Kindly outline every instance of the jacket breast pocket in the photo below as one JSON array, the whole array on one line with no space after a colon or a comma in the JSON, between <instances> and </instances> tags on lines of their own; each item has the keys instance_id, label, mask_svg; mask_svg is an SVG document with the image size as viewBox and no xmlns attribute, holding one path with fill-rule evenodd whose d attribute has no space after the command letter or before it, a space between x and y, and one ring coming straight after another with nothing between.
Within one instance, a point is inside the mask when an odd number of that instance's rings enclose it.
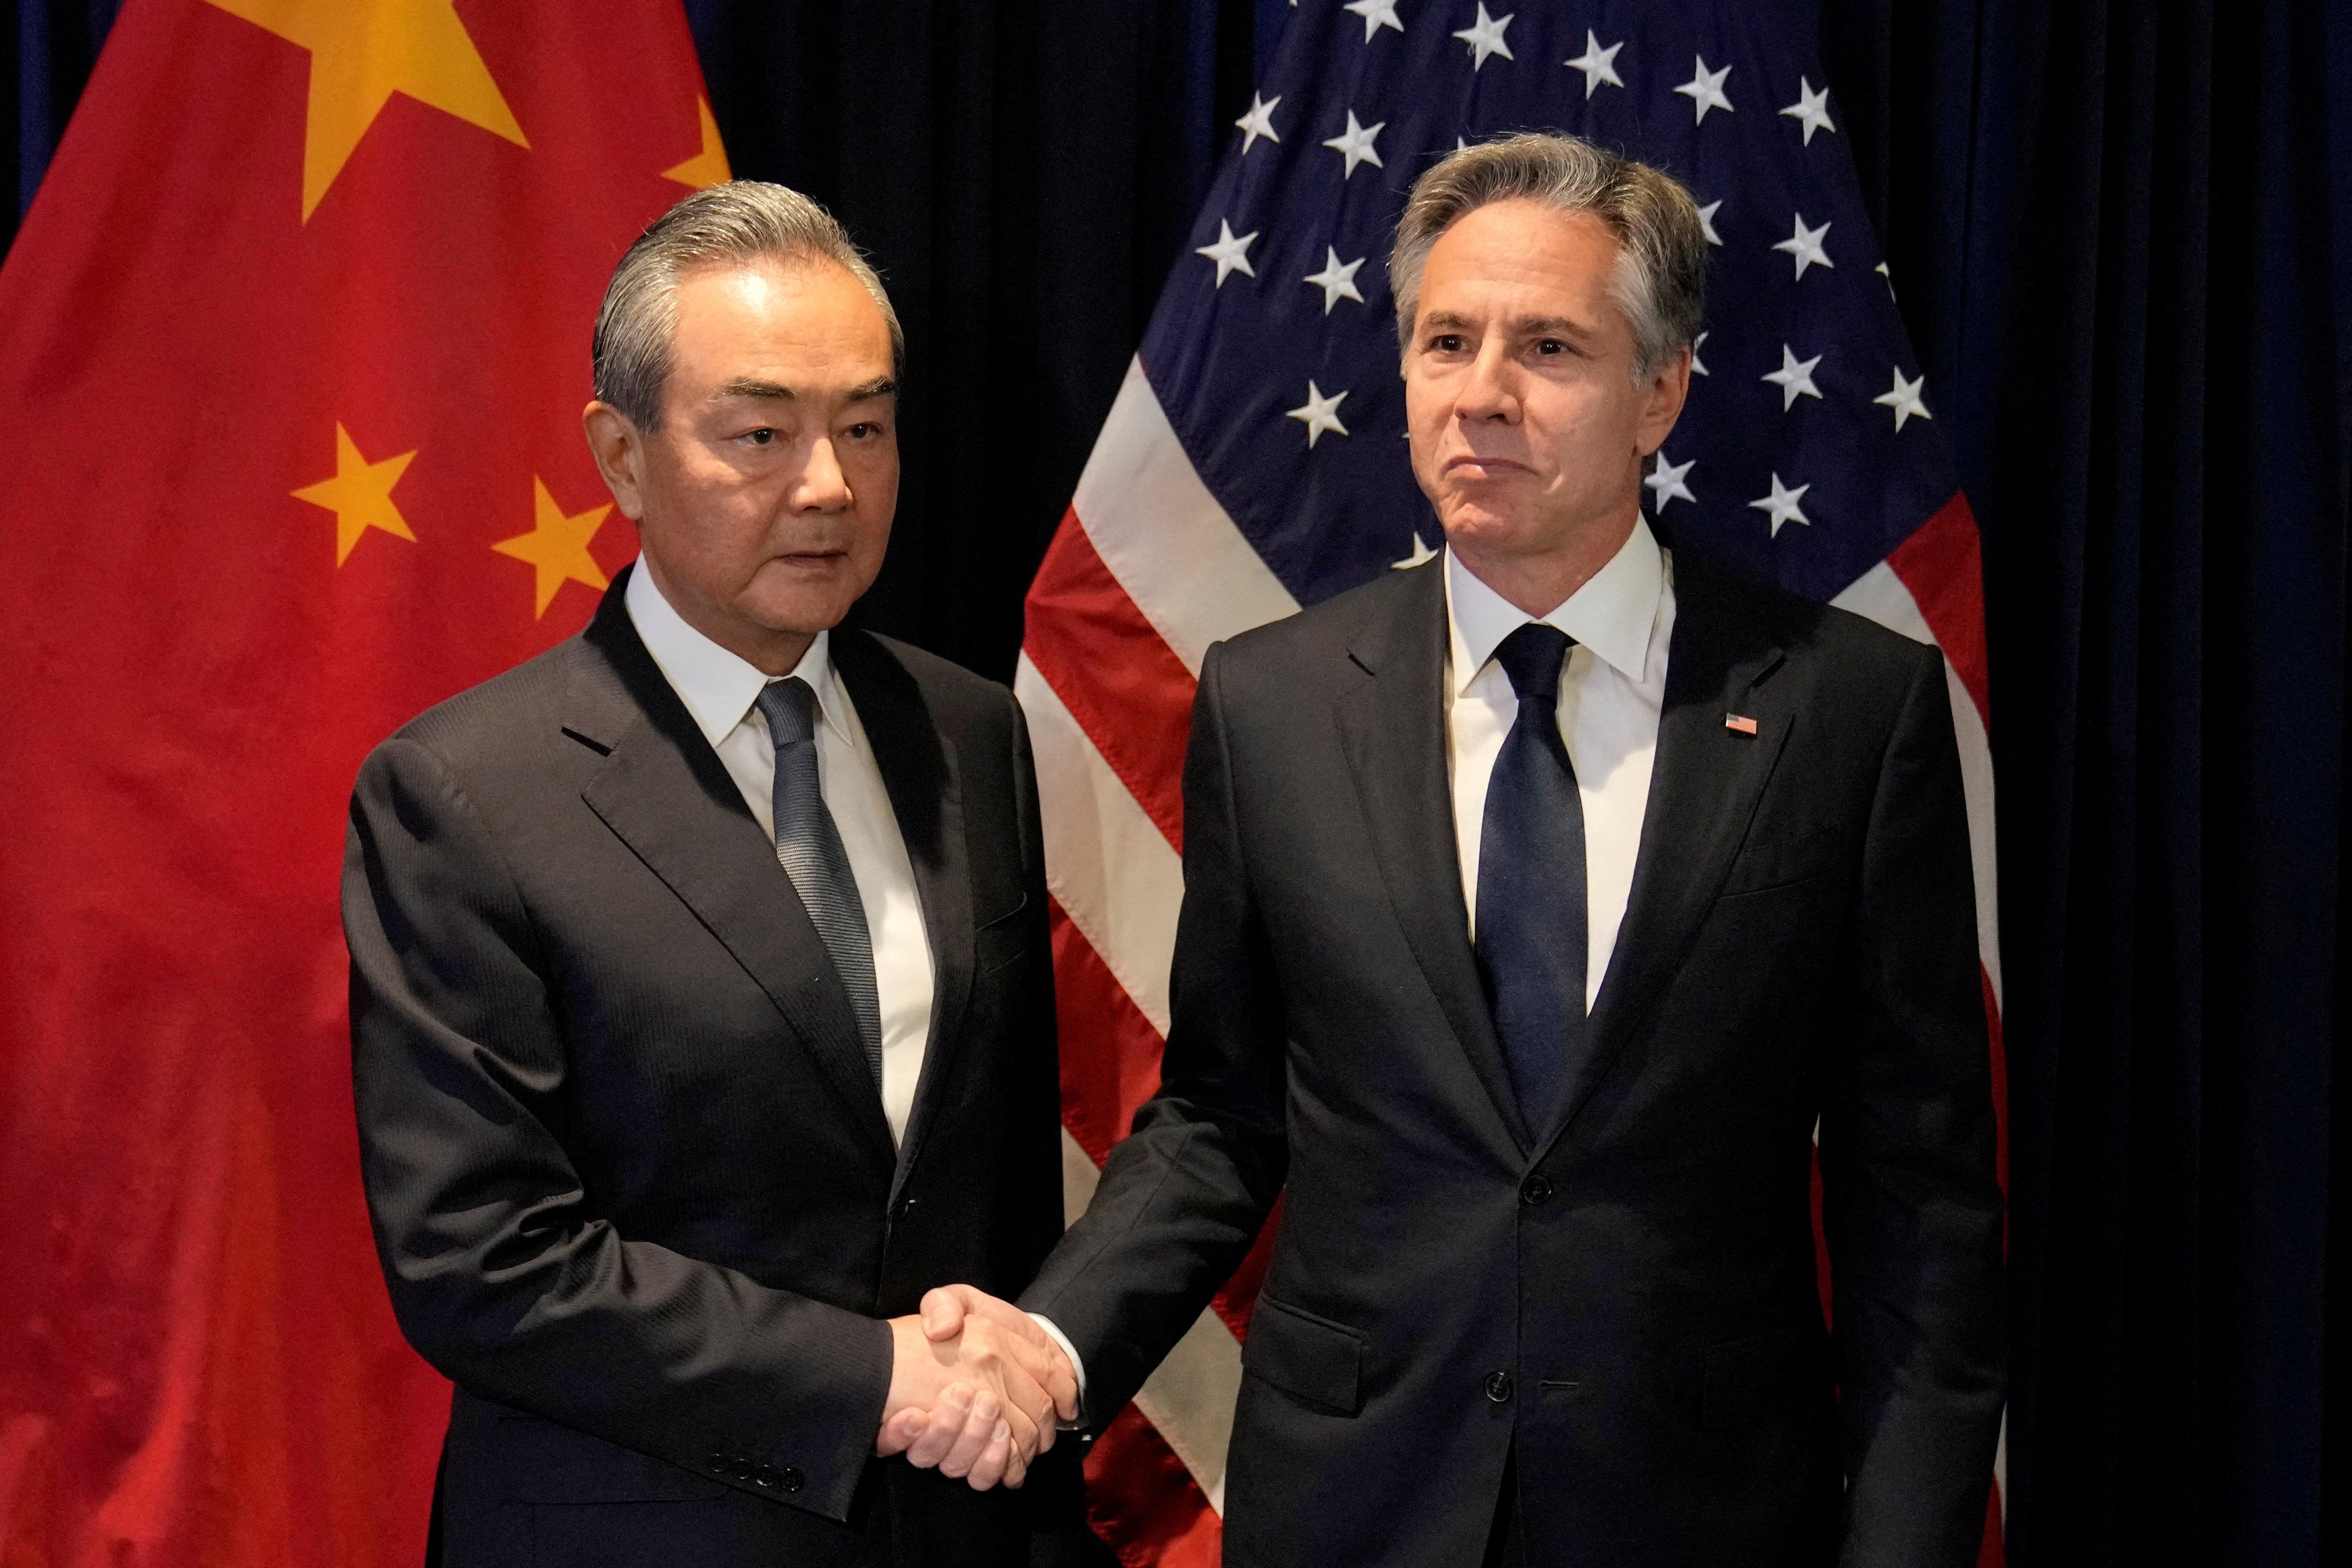
<instances>
[{"instance_id":1,"label":"jacket breast pocket","mask_svg":"<svg viewBox=\"0 0 2352 1568\"><path fill-rule=\"evenodd\" d=\"M491 1464L497 1475L500 1501L541 1504L572 1504L709 1500L723 1497L731 1489L695 1472L553 1422L523 1415L498 1418L491 1429Z\"/></svg>"},{"instance_id":2,"label":"jacket breast pocket","mask_svg":"<svg viewBox=\"0 0 2352 1568\"><path fill-rule=\"evenodd\" d=\"M1811 881L1840 868L1844 862L1847 836L1843 826L1835 825L1784 838L1742 847L1717 897L1723 899L1769 892Z\"/></svg>"},{"instance_id":3,"label":"jacket breast pocket","mask_svg":"<svg viewBox=\"0 0 2352 1568\"><path fill-rule=\"evenodd\" d=\"M1362 1334L1261 1293L1252 1314L1242 1358L1244 1372L1308 1405L1336 1415L1353 1416L1360 1410L1360 1382L1368 1342Z\"/></svg>"},{"instance_id":4,"label":"jacket breast pocket","mask_svg":"<svg viewBox=\"0 0 2352 1568\"><path fill-rule=\"evenodd\" d=\"M1711 1429L1748 1425L1787 1413L1822 1386L1825 1374L1822 1335L1817 1328L1801 1327L1715 1346L1702 1353L1701 1425Z\"/></svg>"}]
</instances>

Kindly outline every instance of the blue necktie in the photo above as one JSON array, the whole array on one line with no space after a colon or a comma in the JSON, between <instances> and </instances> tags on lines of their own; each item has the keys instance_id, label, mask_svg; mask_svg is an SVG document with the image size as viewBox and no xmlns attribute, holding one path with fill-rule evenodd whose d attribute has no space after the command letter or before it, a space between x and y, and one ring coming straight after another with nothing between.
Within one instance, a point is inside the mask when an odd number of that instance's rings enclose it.
<instances>
[{"instance_id":1,"label":"blue necktie","mask_svg":"<svg viewBox=\"0 0 2352 1568\"><path fill-rule=\"evenodd\" d=\"M820 936L846 992L866 1053L878 1086L881 1079L881 1035L871 942L861 899L836 825L821 795L814 732L815 695L806 681L795 677L769 683L756 702L768 725L775 753L772 806L776 853Z\"/></svg>"},{"instance_id":2,"label":"blue necktie","mask_svg":"<svg viewBox=\"0 0 2352 1568\"><path fill-rule=\"evenodd\" d=\"M1479 849L1475 949L1492 1015L1526 1123L1538 1142L1560 1110L1559 1096L1582 1052L1585 1033L1588 922L1584 822L1577 779L1557 722L1558 689L1572 638L1552 626L1529 622L1508 636L1495 652L1519 701L1518 714L1500 750L1486 792Z\"/></svg>"}]
</instances>

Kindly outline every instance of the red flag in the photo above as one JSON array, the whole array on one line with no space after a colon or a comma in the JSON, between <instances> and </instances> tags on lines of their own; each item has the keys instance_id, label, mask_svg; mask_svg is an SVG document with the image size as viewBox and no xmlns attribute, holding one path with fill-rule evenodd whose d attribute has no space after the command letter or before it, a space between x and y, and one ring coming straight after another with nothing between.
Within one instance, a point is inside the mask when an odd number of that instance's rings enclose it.
<instances>
[{"instance_id":1,"label":"red flag","mask_svg":"<svg viewBox=\"0 0 2352 1568\"><path fill-rule=\"evenodd\" d=\"M386 1306L357 1180L336 894L348 786L366 749L410 715L576 630L635 541L611 510L579 432L593 309L619 252L656 213L727 172L677 0L580 5L566 0L131 0L0 277L0 428L8 432L0 654L0 1255L11 1258L0 1337L0 1561L14 1563L415 1563L447 1390L402 1343Z\"/></svg>"}]
</instances>

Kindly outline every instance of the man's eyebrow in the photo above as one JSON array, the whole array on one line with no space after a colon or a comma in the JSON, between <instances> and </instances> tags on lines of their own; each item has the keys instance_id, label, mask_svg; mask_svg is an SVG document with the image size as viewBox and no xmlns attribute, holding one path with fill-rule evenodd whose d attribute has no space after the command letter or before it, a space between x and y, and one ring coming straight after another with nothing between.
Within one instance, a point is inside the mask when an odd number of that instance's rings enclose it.
<instances>
[{"instance_id":1,"label":"man's eyebrow","mask_svg":"<svg viewBox=\"0 0 2352 1568\"><path fill-rule=\"evenodd\" d=\"M1555 315L1514 319L1510 324L1513 331L1521 335L1547 334L1589 339L1596 335L1597 327L1567 317Z\"/></svg>"},{"instance_id":2,"label":"man's eyebrow","mask_svg":"<svg viewBox=\"0 0 2352 1568\"><path fill-rule=\"evenodd\" d=\"M720 386L716 395L720 398L740 398L796 400L797 395L791 387L754 378L738 378Z\"/></svg>"},{"instance_id":3,"label":"man's eyebrow","mask_svg":"<svg viewBox=\"0 0 2352 1568\"><path fill-rule=\"evenodd\" d=\"M756 378L738 378L721 385L715 395L720 399L746 398L798 401L800 395L790 386ZM856 404L896 394L898 389L894 378L884 374L850 389L841 400L845 404Z\"/></svg>"},{"instance_id":4,"label":"man's eyebrow","mask_svg":"<svg viewBox=\"0 0 2352 1568\"><path fill-rule=\"evenodd\" d=\"M1513 333L1522 336L1547 334L1589 340L1598 334L1596 327L1563 316L1549 315L1512 318L1507 325ZM1450 311L1433 311L1423 317L1421 324L1423 331L1438 330L1457 331L1473 327L1479 324L1461 314Z\"/></svg>"}]
</instances>

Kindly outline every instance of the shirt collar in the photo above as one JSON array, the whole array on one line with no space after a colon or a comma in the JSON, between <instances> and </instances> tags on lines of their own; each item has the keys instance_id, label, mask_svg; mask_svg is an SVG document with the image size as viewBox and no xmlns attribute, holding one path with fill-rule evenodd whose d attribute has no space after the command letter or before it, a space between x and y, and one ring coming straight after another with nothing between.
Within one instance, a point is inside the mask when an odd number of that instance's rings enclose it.
<instances>
[{"instance_id":1,"label":"shirt collar","mask_svg":"<svg viewBox=\"0 0 2352 1568\"><path fill-rule=\"evenodd\" d=\"M625 596L625 605L639 637L707 740L714 748L745 719L772 678L753 665L710 639L686 621L664 597L641 557L631 573ZM844 706L845 699L829 658L829 631L820 631L791 674L811 686L825 722L845 742L851 739Z\"/></svg>"},{"instance_id":2,"label":"shirt collar","mask_svg":"<svg viewBox=\"0 0 2352 1568\"><path fill-rule=\"evenodd\" d=\"M1521 626L1538 619L1564 632L1617 671L1637 683L1645 679L1650 646L1663 594L1664 574L1662 552L1645 521L1638 516L1629 536L1613 557L1562 604L1542 617L1528 616L1472 574L1448 548L1445 566L1454 695L1460 696L1481 671L1503 639Z\"/></svg>"}]
</instances>

